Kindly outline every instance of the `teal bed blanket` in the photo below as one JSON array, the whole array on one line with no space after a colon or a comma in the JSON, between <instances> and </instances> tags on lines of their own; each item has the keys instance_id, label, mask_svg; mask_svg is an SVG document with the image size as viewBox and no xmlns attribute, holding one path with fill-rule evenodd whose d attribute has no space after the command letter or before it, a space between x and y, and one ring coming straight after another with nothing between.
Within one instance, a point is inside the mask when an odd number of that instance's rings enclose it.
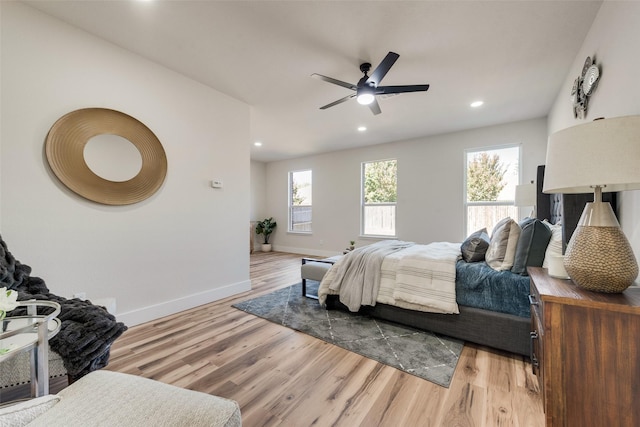
<instances>
[{"instance_id":1,"label":"teal bed blanket","mask_svg":"<svg viewBox=\"0 0 640 427\"><path fill-rule=\"evenodd\" d=\"M459 305L483 309L510 314L522 317L530 317L530 305L528 297L530 290L530 278L507 271L496 271L483 262L468 263L463 260L459 260L456 265L456 300Z\"/></svg>"}]
</instances>

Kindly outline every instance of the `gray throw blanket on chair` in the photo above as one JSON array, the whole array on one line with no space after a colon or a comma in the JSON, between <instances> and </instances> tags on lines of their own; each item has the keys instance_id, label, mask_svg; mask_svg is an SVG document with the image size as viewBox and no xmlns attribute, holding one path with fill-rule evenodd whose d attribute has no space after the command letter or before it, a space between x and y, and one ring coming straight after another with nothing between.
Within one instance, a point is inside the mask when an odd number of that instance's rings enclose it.
<instances>
[{"instance_id":1,"label":"gray throw blanket on chair","mask_svg":"<svg viewBox=\"0 0 640 427\"><path fill-rule=\"evenodd\" d=\"M395 240L379 242L353 250L347 254L334 265L335 275L326 275L327 280L332 280L329 284L329 289L339 292L339 300L353 312L357 312L362 305L375 306L380 284L381 265L385 257L395 252L411 246L415 243Z\"/></svg>"},{"instance_id":2,"label":"gray throw blanket on chair","mask_svg":"<svg viewBox=\"0 0 640 427\"><path fill-rule=\"evenodd\" d=\"M51 293L41 278L30 276L31 268L15 259L7 249L7 245L0 236L0 286L17 291L19 301L32 299L54 301L61 305L61 311L58 317L61 322L61 328L57 335L50 340L50 348L62 357L65 368L73 380L77 379L92 371L103 368L108 364L111 344L128 328L121 322L117 322L114 316L107 312L105 308L94 305L87 301L76 299L69 300ZM6 314L9 316L26 315L26 308L20 307Z\"/></svg>"}]
</instances>

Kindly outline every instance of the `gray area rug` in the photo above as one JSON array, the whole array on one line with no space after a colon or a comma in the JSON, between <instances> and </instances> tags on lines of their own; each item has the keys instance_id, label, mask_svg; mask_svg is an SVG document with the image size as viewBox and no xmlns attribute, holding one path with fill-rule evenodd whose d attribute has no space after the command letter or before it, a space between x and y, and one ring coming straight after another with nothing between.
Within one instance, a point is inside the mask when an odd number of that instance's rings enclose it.
<instances>
[{"instance_id":1,"label":"gray area rug","mask_svg":"<svg viewBox=\"0 0 640 427\"><path fill-rule=\"evenodd\" d=\"M449 386L463 346L462 341L429 332L422 331L362 315L339 310L327 310L320 306L317 300L302 296L301 283L294 285L260 297L234 304L233 307L312 336L445 387ZM309 293L317 293L317 282L308 281L307 289Z\"/></svg>"}]
</instances>

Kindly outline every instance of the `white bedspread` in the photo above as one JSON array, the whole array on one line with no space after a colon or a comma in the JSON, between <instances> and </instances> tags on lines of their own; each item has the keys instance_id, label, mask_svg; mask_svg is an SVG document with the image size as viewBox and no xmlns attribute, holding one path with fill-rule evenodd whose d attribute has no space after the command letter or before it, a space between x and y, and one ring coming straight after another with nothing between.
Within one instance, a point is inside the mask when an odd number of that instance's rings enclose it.
<instances>
[{"instance_id":1,"label":"white bedspread","mask_svg":"<svg viewBox=\"0 0 640 427\"><path fill-rule=\"evenodd\" d=\"M389 254L384 257L380 269L379 290L376 298L376 302L387 304L418 311L455 314L459 313L456 301L455 287L456 263L460 256L460 243L438 242L425 245L413 245L407 248ZM320 285L319 292L320 302L324 304L327 294L337 294L339 289L330 289L330 285L336 276L336 268L332 268L328 271Z\"/></svg>"},{"instance_id":2,"label":"white bedspread","mask_svg":"<svg viewBox=\"0 0 640 427\"><path fill-rule=\"evenodd\" d=\"M320 288L325 283L329 290L340 295L340 301L348 307L350 311L357 312L362 305L375 305L380 283L381 265L386 256L414 245L414 243L395 240L383 241L361 247L349 253L336 262L323 278Z\"/></svg>"},{"instance_id":3,"label":"white bedspread","mask_svg":"<svg viewBox=\"0 0 640 427\"><path fill-rule=\"evenodd\" d=\"M456 263L460 256L460 243L438 242L426 245L420 245L398 259L396 270L395 286L393 293L394 304L398 305L399 301L420 306L422 311L459 314L455 291Z\"/></svg>"}]
</instances>

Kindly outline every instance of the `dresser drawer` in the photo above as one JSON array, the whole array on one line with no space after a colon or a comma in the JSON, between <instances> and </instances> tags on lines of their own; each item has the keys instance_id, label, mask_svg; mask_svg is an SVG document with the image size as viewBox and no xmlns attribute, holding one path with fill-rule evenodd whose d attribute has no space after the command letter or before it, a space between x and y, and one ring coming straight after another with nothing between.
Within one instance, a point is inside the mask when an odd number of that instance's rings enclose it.
<instances>
[{"instance_id":1,"label":"dresser drawer","mask_svg":"<svg viewBox=\"0 0 640 427\"><path fill-rule=\"evenodd\" d=\"M544 335L543 310L543 305L538 291L532 280L530 288L530 293L529 297L531 313L531 330L530 335L531 345L530 356L533 373L537 376L539 389L543 391L544 385L543 356L543 339ZM546 408L544 396L544 393L540 393L542 397L543 408Z\"/></svg>"},{"instance_id":2,"label":"dresser drawer","mask_svg":"<svg viewBox=\"0 0 640 427\"><path fill-rule=\"evenodd\" d=\"M640 407L637 402L640 365L638 342L640 335L640 287L631 287L620 294L609 294L590 292L577 287L572 281L550 277L545 269L529 266L528 271L531 278L530 296L531 300L532 354L538 360L536 373L541 388L547 427L586 426L600 426L635 427L640 426Z\"/></svg>"},{"instance_id":3,"label":"dresser drawer","mask_svg":"<svg viewBox=\"0 0 640 427\"><path fill-rule=\"evenodd\" d=\"M532 309L531 323L530 342L531 342L530 355L533 373L540 379L541 375L542 353L542 344L541 344L543 335L540 320Z\"/></svg>"}]
</instances>

